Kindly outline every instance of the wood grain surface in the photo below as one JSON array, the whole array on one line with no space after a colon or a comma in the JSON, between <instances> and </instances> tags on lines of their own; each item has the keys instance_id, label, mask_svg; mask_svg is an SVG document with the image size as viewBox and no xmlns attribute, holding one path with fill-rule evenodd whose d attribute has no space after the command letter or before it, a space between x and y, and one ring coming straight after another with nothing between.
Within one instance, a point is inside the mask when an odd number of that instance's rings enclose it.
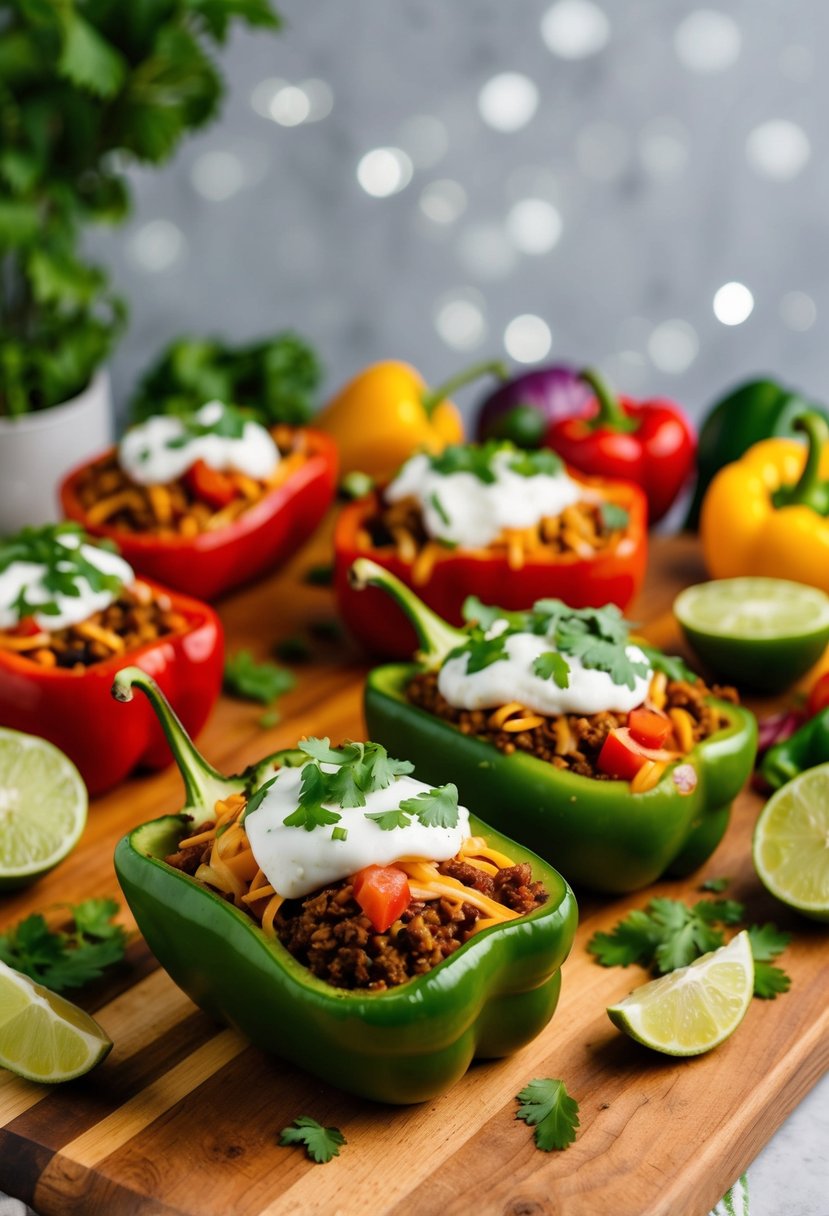
<instances>
[{"instance_id":1,"label":"wood grain surface","mask_svg":"<svg viewBox=\"0 0 829 1216\"><path fill-rule=\"evenodd\" d=\"M0 1188L31 1203L42 1216L333 1216L502 1214L524 1216L704 1216L829 1065L829 955L826 929L800 920L766 895L752 871L749 841L761 800L747 791L738 800L727 836L713 857L692 880L666 882L631 897L580 900L581 921L555 1018L537 1040L508 1060L475 1065L451 1092L423 1106L393 1109L353 1098L249 1046L236 1032L212 1024L161 972L136 934L124 962L80 998L112 1036L116 1047L100 1068L76 1082L50 1089L0 1074ZM590 936L657 894L693 900L704 877L730 875L729 896L746 902L752 921L772 920L795 935L782 961L793 979L791 993L771 1002L754 1001L739 1032L709 1056L678 1062L640 1048L611 1027L604 1008L646 978L640 968L601 969L584 950ZM309 732L338 738L362 736L361 685L366 663L344 640L319 637L312 662L297 668L298 686L280 702L281 721L269 731L260 727L261 708L223 697L199 743L216 767L232 772ZM60 868L23 893L2 896L0 924L8 926L26 914L92 896L119 895L111 861L115 843L128 828L181 805L180 780L172 770L132 780L94 803L82 843ZM283 573L220 604L231 653L244 646L267 656L276 641L332 620L331 593L303 583L303 573L327 553L324 534ZM648 585L632 613L658 645L678 646L669 605L677 589L704 576L693 540L656 540ZM515 1094L533 1077L561 1077L580 1104L581 1127L576 1142L565 1152L546 1154L535 1149L530 1129L516 1118ZM301 1113L340 1128L348 1139L339 1159L316 1167L299 1150L278 1147L278 1132Z\"/></svg>"}]
</instances>

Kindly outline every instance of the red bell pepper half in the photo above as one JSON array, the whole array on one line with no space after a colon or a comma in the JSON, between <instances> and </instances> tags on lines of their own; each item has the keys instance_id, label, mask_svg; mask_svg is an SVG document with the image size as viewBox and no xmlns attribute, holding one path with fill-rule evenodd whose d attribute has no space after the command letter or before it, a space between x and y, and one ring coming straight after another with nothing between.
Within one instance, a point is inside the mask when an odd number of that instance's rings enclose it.
<instances>
[{"instance_id":1,"label":"red bell pepper half","mask_svg":"<svg viewBox=\"0 0 829 1216\"><path fill-rule=\"evenodd\" d=\"M581 376L593 388L595 396L582 410L568 418L554 421L548 429L545 442L569 464L591 476L629 480L640 486L647 496L649 524L655 523L667 513L693 470L696 451L695 433L687 417L675 403L661 399L638 402L626 397L616 397L593 371L586 371Z\"/></svg>"},{"instance_id":2,"label":"red bell pepper half","mask_svg":"<svg viewBox=\"0 0 829 1216\"><path fill-rule=\"evenodd\" d=\"M572 553L528 556L521 569L511 569L503 552L481 550L467 551L448 548L437 557L426 585L414 585L411 561L403 561L392 547L376 547L367 541L367 526L382 510L379 493L349 503L338 516L334 537L334 584L339 610L348 629L370 652L392 658L408 658L417 650L417 638L409 621L381 590L372 587L360 592L350 585L348 573L355 559L367 556L409 585L436 614L455 626L462 623L462 605L469 595L511 610L522 610L544 597L559 598L574 607L599 607L612 602L624 609L634 597L644 579L647 555L646 504L643 492L631 484L579 480L628 512L628 524L616 543L585 558Z\"/></svg>"},{"instance_id":3,"label":"red bell pepper half","mask_svg":"<svg viewBox=\"0 0 829 1216\"><path fill-rule=\"evenodd\" d=\"M226 526L191 537L142 534L103 524L90 523L76 491L84 468L74 469L63 482L59 493L65 517L78 522L91 534L114 540L123 556L136 571L167 586L177 588L208 601L273 569L294 553L317 528L334 497L337 474L337 458L335 442L319 431L304 429L308 458L286 481L269 492Z\"/></svg>"},{"instance_id":4,"label":"red bell pepper half","mask_svg":"<svg viewBox=\"0 0 829 1216\"><path fill-rule=\"evenodd\" d=\"M46 738L63 751L77 766L92 796L117 785L136 767L163 768L174 759L150 704L141 698L130 703L114 730L110 689L117 670L135 664L156 680L190 734L199 733L218 698L222 681L224 650L222 628L212 608L187 596L150 584L155 592L169 596L173 610L188 622L182 631L166 635L129 652L94 664L82 671L59 668L43 668L12 651L0 650L0 725Z\"/></svg>"}]
</instances>

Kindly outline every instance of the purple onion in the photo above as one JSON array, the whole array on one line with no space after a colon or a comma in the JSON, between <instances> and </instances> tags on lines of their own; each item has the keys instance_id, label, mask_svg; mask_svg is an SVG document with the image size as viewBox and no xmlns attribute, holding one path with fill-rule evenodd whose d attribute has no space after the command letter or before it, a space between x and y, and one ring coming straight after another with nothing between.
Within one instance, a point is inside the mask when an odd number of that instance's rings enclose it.
<instances>
[{"instance_id":1,"label":"purple onion","mask_svg":"<svg viewBox=\"0 0 829 1216\"><path fill-rule=\"evenodd\" d=\"M795 709L789 709L774 714L759 721L758 728L758 756L762 754L772 746L789 739L806 720L807 716L803 710Z\"/></svg>"},{"instance_id":2,"label":"purple onion","mask_svg":"<svg viewBox=\"0 0 829 1216\"><path fill-rule=\"evenodd\" d=\"M499 387L485 398L479 408L475 429L476 439L508 438L525 447L539 447L551 423L580 412L594 395L593 390L581 378L578 370L566 365L551 365L521 374Z\"/></svg>"}]
</instances>

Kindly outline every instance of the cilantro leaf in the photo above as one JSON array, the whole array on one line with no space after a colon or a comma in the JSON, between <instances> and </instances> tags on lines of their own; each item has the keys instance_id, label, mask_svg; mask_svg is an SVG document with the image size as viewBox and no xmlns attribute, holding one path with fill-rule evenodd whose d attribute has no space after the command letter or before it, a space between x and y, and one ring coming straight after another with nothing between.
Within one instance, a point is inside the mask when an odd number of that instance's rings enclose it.
<instances>
[{"instance_id":1,"label":"cilantro leaf","mask_svg":"<svg viewBox=\"0 0 829 1216\"><path fill-rule=\"evenodd\" d=\"M395 777L409 774L414 771L414 765L409 761L396 759L388 756L386 749L379 744L366 744L367 751L371 748L371 763L365 788L369 793L385 788L392 783Z\"/></svg>"},{"instance_id":2,"label":"cilantro leaf","mask_svg":"<svg viewBox=\"0 0 829 1216\"><path fill-rule=\"evenodd\" d=\"M340 1130L335 1127L324 1127L311 1117L302 1115L294 1119L292 1124L282 1130L279 1135L279 1145L284 1146L303 1145L307 1155L314 1163L327 1163L340 1154L340 1147L348 1142Z\"/></svg>"},{"instance_id":3,"label":"cilantro leaf","mask_svg":"<svg viewBox=\"0 0 829 1216\"><path fill-rule=\"evenodd\" d=\"M775 999L777 995L787 992L791 985L791 978L783 969L764 961L755 961L754 968L754 986L753 995L760 999Z\"/></svg>"},{"instance_id":4,"label":"cilantro leaf","mask_svg":"<svg viewBox=\"0 0 829 1216\"><path fill-rule=\"evenodd\" d=\"M424 791L400 803L400 810L409 813L427 827L454 828L458 822L458 788L452 783Z\"/></svg>"},{"instance_id":5,"label":"cilantro leaf","mask_svg":"<svg viewBox=\"0 0 829 1216\"><path fill-rule=\"evenodd\" d=\"M326 801L333 802L344 808L362 807L366 805L366 796L363 788L359 769L351 765L344 765L326 779Z\"/></svg>"},{"instance_id":6,"label":"cilantro leaf","mask_svg":"<svg viewBox=\"0 0 829 1216\"><path fill-rule=\"evenodd\" d=\"M704 881L700 886L699 890L715 893L722 893L729 886L731 879L727 877L716 877Z\"/></svg>"},{"instance_id":7,"label":"cilantro leaf","mask_svg":"<svg viewBox=\"0 0 829 1216\"><path fill-rule=\"evenodd\" d=\"M638 640L637 644L640 650L644 653L649 664L653 670L665 674L670 681L682 681L695 683L698 677L681 657L667 654Z\"/></svg>"},{"instance_id":8,"label":"cilantro leaf","mask_svg":"<svg viewBox=\"0 0 829 1216\"><path fill-rule=\"evenodd\" d=\"M447 446L440 454L428 456L429 462L433 470L444 476L462 473L469 473L485 484L492 484L496 482L496 475L491 467L492 459L497 452L512 446L495 442L481 445L467 444L455 444Z\"/></svg>"},{"instance_id":9,"label":"cilantro leaf","mask_svg":"<svg viewBox=\"0 0 829 1216\"><path fill-rule=\"evenodd\" d=\"M282 821L285 826L302 828L309 832L320 826L325 826L339 823L342 817L336 812L329 810L318 803L300 804L297 809Z\"/></svg>"},{"instance_id":10,"label":"cilantro leaf","mask_svg":"<svg viewBox=\"0 0 829 1216\"><path fill-rule=\"evenodd\" d=\"M437 493L433 492L429 498L429 502L439 517L444 526L449 527L451 524L451 519Z\"/></svg>"},{"instance_id":11,"label":"cilantro leaf","mask_svg":"<svg viewBox=\"0 0 829 1216\"><path fill-rule=\"evenodd\" d=\"M541 475L554 477L561 473L563 466L562 459L551 449L545 448L534 450L519 450L509 462L509 468L519 475L528 478Z\"/></svg>"},{"instance_id":12,"label":"cilantro leaf","mask_svg":"<svg viewBox=\"0 0 829 1216\"><path fill-rule=\"evenodd\" d=\"M587 948L602 966L626 966L637 963L647 966L652 962L655 950L662 938L662 930L644 910L633 910L627 917L618 923L610 933L596 932L588 943Z\"/></svg>"},{"instance_id":13,"label":"cilantro leaf","mask_svg":"<svg viewBox=\"0 0 829 1216\"><path fill-rule=\"evenodd\" d=\"M617 504L607 501L603 501L599 508L599 512L602 524L606 528L611 531L620 530L624 530L628 525L630 517L628 511Z\"/></svg>"},{"instance_id":14,"label":"cilantro leaf","mask_svg":"<svg viewBox=\"0 0 829 1216\"><path fill-rule=\"evenodd\" d=\"M241 698L256 701L266 705L293 688L297 681L293 673L269 661L256 662L249 650L241 650L226 660L224 671L224 691Z\"/></svg>"},{"instance_id":15,"label":"cilantro leaf","mask_svg":"<svg viewBox=\"0 0 829 1216\"><path fill-rule=\"evenodd\" d=\"M275 776L261 785L249 798L243 816L243 821L249 815L256 811L261 805L268 791L274 784L278 777Z\"/></svg>"},{"instance_id":16,"label":"cilantro leaf","mask_svg":"<svg viewBox=\"0 0 829 1216\"><path fill-rule=\"evenodd\" d=\"M745 917L745 905L733 900L700 900L693 906L693 913L699 918L709 923L720 923L728 925L738 925Z\"/></svg>"},{"instance_id":17,"label":"cilantro leaf","mask_svg":"<svg viewBox=\"0 0 829 1216\"><path fill-rule=\"evenodd\" d=\"M549 1078L535 1078L515 1097L521 1104L515 1116L535 1128L535 1144L541 1151L563 1150L576 1139L576 1130L580 1124L578 1116L578 1104L568 1093L563 1081Z\"/></svg>"},{"instance_id":18,"label":"cilantro leaf","mask_svg":"<svg viewBox=\"0 0 829 1216\"><path fill-rule=\"evenodd\" d=\"M333 564L329 563L325 563L312 566L307 569L304 578L305 583L312 586L326 587L331 586L333 579Z\"/></svg>"},{"instance_id":19,"label":"cilantro leaf","mask_svg":"<svg viewBox=\"0 0 829 1216\"><path fill-rule=\"evenodd\" d=\"M298 750L320 763L339 764L343 762L343 749L333 749L330 745L330 740L327 736L322 738L310 737L299 741L297 745Z\"/></svg>"},{"instance_id":20,"label":"cilantro leaf","mask_svg":"<svg viewBox=\"0 0 829 1216\"><path fill-rule=\"evenodd\" d=\"M553 679L558 688L565 689L569 687L569 676L570 668L563 656L554 651L547 651L534 660L532 667L533 674L542 679Z\"/></svg>"},{"instance_id":21,"label":"cilantro leaf","mask_svg":"<svg viewBox=\"0 0 829 1216\"><path fill-rule=\"evenodd\" d=\"M90 899L75 906L67 905L72 920L65 930L50 930L44 917L39 914L31 915L0 936L0 960L54 991L80 987L99 977L105 968L123 959L127 941L127 931L112 921L119 907L115 901L106 899Z\"/></svg>"},{"instance_id":22,"label":"cilantro leaf","mask_svg":"<svg viewBox=\"0 0 829 1216\"><path fill-rule=\"evenodd\" d=\"M773 923L768 923L762 926L754 925L750 926L748 932L753 956L756 961L768 961L776 957L785 950L791 940L791 934L784 931L779 931Z\"/></svg>"},{"instance_id":23,"label":"cilantro leaf","mask_svg":"<svg viewBox=\"0 0 829 1216\"><path fill-rule=\"evenodd\" d=\"M485 631L478 626L471 626L467 641L449 652L446 660L466 656L466 674L473 674L486 668L497 662L507 659L506 641L507 633L501 633L494 637L487 637Z\"/></svg>"},{"instance_id":24,"label":"cilantro leaf","mask_svg":"<svg viewBox=\"0 0 829 1216\"><path fill-rule=\"evenodd\" d=\"M400 808L396 808L391 810L383 812L365 812L365 818L377 823L381 830L385 831L389 831L399 828L405 828L409 826L411 819L409 815Z\"/></svg>"}]
</instances>

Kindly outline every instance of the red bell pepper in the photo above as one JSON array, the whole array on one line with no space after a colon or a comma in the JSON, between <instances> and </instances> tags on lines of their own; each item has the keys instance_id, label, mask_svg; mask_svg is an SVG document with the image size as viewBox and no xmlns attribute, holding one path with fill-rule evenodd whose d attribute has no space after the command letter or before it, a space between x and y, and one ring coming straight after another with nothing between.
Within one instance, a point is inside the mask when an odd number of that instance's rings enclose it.
<instances>
[{"instance_id":1,"label":"red bell pepper","mask_svg":"<svg viewBox=\"0 0 829 1216\"><path fill-rule=\"evenodd\" d=\"M616 397L594 372L583 372L582 377L593 388L595 395L579 413L551 423L544 443L556 451L567 463L591 476L628 480L640 486L647 496L649 524L655 523L667 513L694 468L696 448L695 432L681 409L672 402L661 399L638 402L626 397Z\"/></svg>"},{"instance_id":2,"label":"red bell pepper","mask_svg":"<svg viewBox=\"0 0 829 1216\"><path fill-rule=\"evenodd\" d=\"M208 601L271 570L295 552L315 530L333 500L337 475L337 458L335 442L320 432L305 428L308 458L284 483L271 490L228 525L190 537L136 533L103 524L91 524L76 492L84 467L73 470L61 484L60 495L64 516L81 524L90 534L114 540L123 556L140 574Z\"/></svg>"},{"instance_id":3,"label":"red bell pepper","mask_svg":"<svg viewBox=\"0 0 829 1216\"><path fill-rule=\"evenodd\" d=\"M174 760L159 724L147 701L133 700L113 731L110 689L116 672L125 666L136 665L157 680L190 735L200 731L218 698L222 681L224 650L221 622L209 605L150 583L154 591L169 597L173 610L188 622L183 631L166 635L129 652L96 663L81 671L62 668L43 668L13 651L0 650L0 725L46 738L63 751L77 766L92 796L119 784L135 767L163 768Z\"/></svg>"},{"instance_id":4,"label":"red bell pepper","mask_svg":"<svg viewBox=\"0 0 829 1216\"><path fill-rule=\"evenodd\" d=\"M438 555L426 585L413 585L412 562L401 559L392 547L377 547L365 541L368 523L382 510L379 492L350 503L340 513L334 533L334 584L339 610L350 632L374 654L406 659L418 648L414 630L400 609L377 587L357 592L349 583L348 572L358 556L370 558L412 587L428 606L442 618L457 626L462 623L462 606L468 595L508 609L521 610L546 597L560 598L573 607L598 607L611 602L624 609L636 594L644 577L647 556L646 503L643 492L633 484L591 481L580 477L585 485L628 512L628 523L618 542L585 558L572 553L528 556L521 569L511 569L502 551L446 549Z\"/></svg>"}]
</instances>

